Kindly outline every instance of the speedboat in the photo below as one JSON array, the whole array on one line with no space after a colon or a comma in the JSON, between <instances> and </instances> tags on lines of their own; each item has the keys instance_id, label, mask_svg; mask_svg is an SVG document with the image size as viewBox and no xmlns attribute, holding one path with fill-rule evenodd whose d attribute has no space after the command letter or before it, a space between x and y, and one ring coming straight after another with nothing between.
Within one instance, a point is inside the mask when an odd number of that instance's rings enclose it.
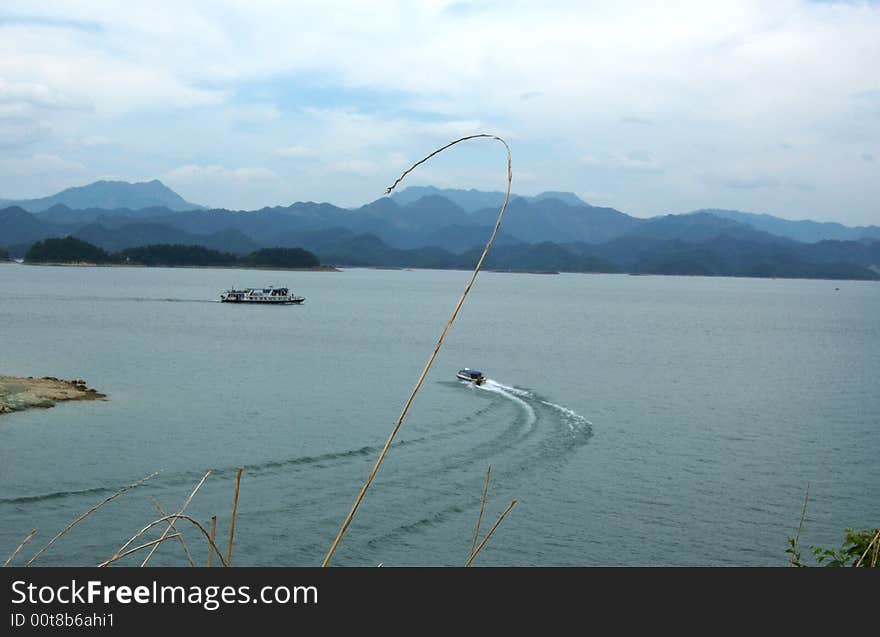
<instances>
[{"instance_id":1,"label":"speedboat","mask_svg":"<svg viewBox=\"0 0 880 637\"><path fill-rule=\"evenodd\" d=\"M481 371L465 368L458 371L456 377L460 380L471 383L475 385L481 385L485 382L485 378Z\"/></svg>"}]
</instances>

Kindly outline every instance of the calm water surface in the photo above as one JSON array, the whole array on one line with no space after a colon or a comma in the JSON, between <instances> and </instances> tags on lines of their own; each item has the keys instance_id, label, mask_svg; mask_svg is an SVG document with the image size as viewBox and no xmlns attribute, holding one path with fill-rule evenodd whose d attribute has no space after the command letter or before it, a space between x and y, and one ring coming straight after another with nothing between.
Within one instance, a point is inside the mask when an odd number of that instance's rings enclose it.
<instances>
[{"instance_id":1,"label":"calm water surface","mask_svg":"<svg viewBox=\"0 0 880 637\"><path fill-rule=\"evenodd\" d=\"M845 527L877 526L876 486L880 480L880 284L869 282L481 273L382 470L333 562L339 565L461 565L468 556L487 464L494 471L486 517L491 522L514 497L519 503L478 559L485 565L782 565L787 536L796 532L806 481L812 485L803 543L839 545ZM83 378L110 397L106 402L72 403L0 417L0 555L4 559L32 527L40 529L25 557L81 513L122 486L160 469L160 476L108 505L58 542L38 563L57 565L96 564L156 516L148 497L175 511L207 470L214 472L187 511L204 522L217 514L222 535L228 526L236 466L244 466L234 560L239 565L319 565L468 278L465 272L353 270L336 273L185 269L61 268L0 265L0 374ZM308 298L302 307L235 306L214 302L228 286L285 285ZM485 388L468 388L453 379L463 366L481 368L491 380ZM179 546L168 543L155 554L155 564L184 564ZM204 543L187 531L192 550L205 560Z\"/></svg>"}]
</instances>

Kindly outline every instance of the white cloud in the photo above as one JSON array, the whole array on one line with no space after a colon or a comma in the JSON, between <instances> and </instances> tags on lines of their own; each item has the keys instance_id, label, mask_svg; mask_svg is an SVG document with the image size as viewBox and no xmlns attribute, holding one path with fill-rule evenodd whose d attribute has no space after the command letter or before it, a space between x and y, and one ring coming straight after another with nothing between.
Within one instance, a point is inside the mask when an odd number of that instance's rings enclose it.
<instances>
[{"instance_id":1,"label":"white cloud","mask_svg":"<svg viewBox=\"0 0 880 637\"><path fill-rule=\"evenodd\" d=\"M580 159L580 163L591 166L597 166L615 170L628 171L651 174L663 173L664 169L655 159L648 155L643 153L614 153L613 155L602 157L591 154L584 155Z\"/></svg>"},{"instance_id":2,"label":"white cloud","mask_svg":"<svg viewBox=\"0 0 880 637\"><path fill-rule=\"evenodd\" d=\"M308 147L300 144L296 144L294 145L276 149L274 153L275 156L288 159L297 159L310 157L314 155L315 151Z\"/></svg>"},{"instance_id":3,"label":"white cloud","mask_svg":"<svg viewBox=\"0 0 880 637\"><path fill-rule=\"evenodd\" d=\"M246 209L260 208L265 205L272 205L282 202L278 195L281 179L275 171L269 168L258 166L250 166L231 168L220 165L187 164L178 167L166 173L161 177L163 181L189 201L212 206Z\"/></svg>"},{"instance_id":4,"label":"white cloud","mask_svg":"<svg viewBox=\"0 0 880 637\"><path fill-rule=\"evenodd\" d=\"M424 3L315 1L288 3L255 0L186 4L163 0L147 4L6 0L0 12L17 18L0 25L0 114L45 123L38 134L6 135L7 144L39 143L54 131L76 138L108 134L116 140L126 124L143 127L140 136L161 141L162 165L174 166L215 151L218 165L235 156L247 164L268 162L306 197L323 192L351 199L367 197L369 179L385 172L388 159L396 153L413 157L443 141L479 130L501 132L514 142L515 169L549 188L601 192L646 214L716 205L715 198L729 197L725 205L741 208L765 201L777 213L850 215L852 221L867 221L880 197L880 184L862 153L877 154L880 127L880 76L873 70L880 55L880 7L877 3L739 0L652 2L459 3L436 0ZM759 181L772 174L779 188L735 188L704 175L735 175L744 163ZM458 173L452 161L429 168L447 184L476 173ZM287 102L266 103L258 87L282 83ZM341 165L364 177L341 185L329 181ZM302 78L318 79L323 97L297 92ZM64 114L71 107L94 110L91 119ZM304 163L282 160L308 156L315 164L290 173ZM816 186L809 194L788 185L806 181ZM578 162L584 155L596 156L602 165ZM146 109L150 117L131 119Z\"/></svg>"},{"instance_id":5,"label":"white cloud","mask_svg":"<svg viewBox=\"0 0 880 637\"><path fill-rule=\"evenodd\" d=\"M230 169L220 165L207 165L189 164L177 168L167 173L166 178L170 180L184 181L201 181L214 183L231 181L241 183L246 183L274 181L280 177L273 170L263 167L244 167Z\"/></svg>"},{"instance_id":6,"label":"white cloud","mask_svg":"<svg viewBox=\"0 0 880 637\"><path fill-rule=\"evenodd\" d=\"M113 141L109 137L101 135L89 135L79 139L79 144L85 148L92 148L110 145Z\"/></svg>"},{"instance_id":7,"label":"white cloud","mask_svg":"<svg viewBox=\"0 0 880 637\"><path fill-rule=\"evenodd\" d=\"M0 157L0 197L14 199L41 197L75 185L80 185L91 176L87 167L78 162L69 160L53 154L35 153L27 156L11 157Z\"/></svg>"}]
</instances>

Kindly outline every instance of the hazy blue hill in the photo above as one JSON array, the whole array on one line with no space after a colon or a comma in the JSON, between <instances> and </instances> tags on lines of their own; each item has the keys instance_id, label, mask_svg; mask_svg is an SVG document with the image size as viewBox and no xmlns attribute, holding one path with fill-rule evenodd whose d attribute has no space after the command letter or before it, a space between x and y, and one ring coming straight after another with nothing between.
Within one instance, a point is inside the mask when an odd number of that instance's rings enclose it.
<instances>
[{"instance_id":1,"label":"hazy blue hill","mask_svg":"<svg viewBox=\"0 0 880 637\"><path fill-rule=\"evenodd\" d=\"M153 223L133 223L112 228L108 228L100 224L91 224L78 230L74 236L99 246L111 252L116 252L130 248L156 244L198 245L220 251L243 255L258 250L261 246L237 230L227 229L206 235L195 235L165 224Z\"/></svg>"},{"instance_id":2,"label":"hazy blue hill","mask_svg":"<svg viewBox=\"0 0 880 637\"><path fill-rule=\"evenodd\" d=\"M392 223L395 228L410 235L408 241L414 243L421 243L421 239L426 235L451 225L470 225L474 223L472 217L461 208L446 198L437 196L429 196L405 206L392 217ZM401 242L406 241L402 237Z\"/></svg>"},{"instance_id":3,"label":"hazy blue hill","mask_svg":"<svg viewBox=\"0 0 880 637\"><path fill-rule=\"evenodd\" d=\"M819 222L808 220L788 220L766 214L757 214L732 210L714 209L704 209L691 214L707 213L718 217L745 223L761 231L803 242L811 243L823 240L843 240L880 239L880 226L849 227L835 222Z\"/></svg>"},{"instance_id":4,"label":"hazy blue hill","mask_svg":"<svg viewBox=\"0 0 880 637\"><path fill-rule=\"evenodd\" d=\"M546 199L554 199L570 206L590 206L573 193L560 191L546 191L537 195L525 198L531 202L540 201Z\"/></svg>"},{"instance_id":5,"label":"hazy blue hill","mask_svg":"<svg viewBox=\"0 0 880 637\"><path fill-rule=\"evenodd\" d=\"M570 206L557 199L549 198L533 201L517 198L511 201L504 218L503 227L506 232L527 242L533 243L547 241L563 242L580 241L591 243L600 243L615 238L644 222L614 209L589 206ZM472 214L473 220L481 225L494 226L498 213L498 209L483 209Z\"/></svg>"},{"instance_id":6,"label":"hazy blue hill","mask_svg":"<svg viewBox=\"0 0 880 637\"><path fill-rule=\"evenodd\" d=\"M556 271L614 273L620 269L607 260L588 254L578 254L557 243L551 242L543 242L536 244L523 244L512 246L501 246L492 250L486 258L485 267L489 269L506 270ZM482 249L481 248L462 256L469 267L473 267Z\"/></svg>"},{"instance_id":7,"label":"hazy blue hill","mask_svg":"<svg viewBox=\"0 0 880 637\"><path fill-rule=\"evenodd\" d=\"M849 279L880 280L880 274L856 263L836 261L832 259L821 260L801 249L802 244L792 243L771 243L760 241L750 241L727 235L721 235L711 240L698 243L672 242L663 250L656 250L653 254L645 255L630 269L634 272L664 274L686 274L762 277Z\"/></svg>"},{"instance_id":8,"label":"hazy blue hill","mask_svg":"<svg viewBox=\"0 0 880 637\"><path fill-rule=\"evenodd\" d=\"M10 247L17 244L30 243L49 237L58 236L63 233L54 227L44 223L34 215L17 206L11 206L0 211L0 245Z\"/></svg>"},{"instance_id":9,"label":"hazy blue hill","mask_svg":"<svg viewBox=\"0 0 880 637\"><path fill-rule=\"evenodd\" d=\"M408 205L428 196L440 196L449 200L466 212L470 213L487 208L496 208L496 213L504 201L505 193L498 191L488 191L456 189L442 189L431 186L410 186L391 195L392 199L402 206ZM524 196L513 194L511 198L522 198L529 202L547 199L555 199L571 206L583 206L588 205L571 192L547 191L534 196Z\"/></svg>"},{"instance_id":10,"label":"hazy blue hill","mask_svg":"<svg viewBox=\"0 0 880 637\"><path fill-rule=\"evenodd\" d=\"M123 225L130 223L134 220L152 221L157 218L172 215L183 214L162 206L155 206L133 210L126 208L111 209L95 208L72 209L62 204L56 204L50 208L37 214L40 221L62 227L78 228L91 223L99 222L108 227Z\"/></svg>"},{"instance_id":11,"label":"hazy blue hill","mask_svg":"<svg viewBox=\"0 0 880 637\"><path fill-rule=\"evenodd\" d=\"M494 227L488 226L470 225L466 226L458 225L446 226L427 235L421 239L422 246L434 246L443 248L454 253L461 253L477 247L482 248L488 240ZM494 243L495 247L520 244L524 242L519 239L499 229Z\"/></svg>"},{"instance_id":12,"label":"hazy blue hill","mask_svg":"<svg viewBox=\"0 0 880 637\"><path fill-rule=\"evenodd\" d=\"M808 261L819 263L843 263L847 262L857 264L880 272L880 241L844 241L827 240L814 243L798 245L795 249L798 254Z\"/></svg>"},{"instance_id":13,"label":"hazy blue hill","mask_svg":"<svg viewBox=\"0 0 880 637\"><path fill-rule=\"evenodd\" d=\"M672 240L677 239L693 242L707 241L723 234L751 240L757 240L761 238L772 241L774 237L764 236L750 225L729 219L720 218L709 213L704 212L684 215L668 215L649 219L627 232L625 236L640 237L664 240Z\"/></svg>"},{"instance_id":14,"label":"hazy blue hill","mask_svg":"<svg viewBox=\"0 0 880 637\"><path fill-rule=\"evenodd\" d=\"M111 251L154 244L198 246L227 254L246 255L261 249L305 248L329 263L360 266L471 268L497 220L498 207L490 206L471 212L446 196L467 193L470 204L496 197L499 193L416 188L403 191L412 198L384 197L352 210L325 203L305 202L253 211L205 210L177 211L163 205L137 209L72 208L58 203L36 216L18 207L0 211L0 245L16 256L23 254L35 240L72 234ZM829 225L860 233L858 240L825 240L807 244L760 229L751 223L758 214L735 218L705 211L642 220L613 209L587 205L569 193L543 193L537 196L513 198L486 267L498 269L748 276L876 278L880 275L880 242L861 236L869 229L846 229L838 224L816 224L826 229Z\"/></svg>"},{"instance_id":15,"label":"hazy blue hill","mask_svg":"<svg viewBox=\"0 0 880 637\"><path fill-rule=\"evenodd\" d=\"M202 207L188 202L157 179L146 182L132 183L121 181L99 181L84 186L69 188L53 195L37 199L19 200L4 200L9 204L18 206L31 212L41 212L60 204L72 209L100 208L110 210L125 208L132 210L160 206L176 211L197 209Z\"/></svg>"},{"instance_id":16,"label":"hazy blue hill","mask_svg":"<svg viewBox=\"0 0 880 637\"><path fill-rule=\"evenodd\" d=\"M392 194L390 198L402 206L408 205L428 196L440 196L447 199L468 213L490 207L499 207L503 201L505 194L501 192L455 189L442 189L431 186L411 186Z\"/></svg>"}]
</instances>

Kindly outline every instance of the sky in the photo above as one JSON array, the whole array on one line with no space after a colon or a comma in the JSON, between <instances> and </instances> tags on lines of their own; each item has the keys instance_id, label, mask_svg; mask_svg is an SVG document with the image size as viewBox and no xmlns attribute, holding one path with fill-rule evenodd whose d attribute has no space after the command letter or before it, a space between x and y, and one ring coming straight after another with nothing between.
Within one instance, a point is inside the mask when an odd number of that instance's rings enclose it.
<instances>
[{"instance_id":1,"label":"sky","mask_svg":"<svg viewBox=\"0 0 880 637\"><path fill-rule=\"evenodd\" d=\"M505 2L382 2L219 0L200 2L3 1L0 5L0 198L36 198L99 179L161 180L191 202L239 210L311 200L352 207L374 200L411 163L456 137L484 131L506 137L513 151L514 191L526 195L548 190L572 191L593 205L611 206L637 216L679 213L702 208L726 208L858 225L880 224L880 1L781 0ZM412 175L404 184L503 191L506 159L499 143L480 139L447 152Z\"/></svg>"}]
</instances>

